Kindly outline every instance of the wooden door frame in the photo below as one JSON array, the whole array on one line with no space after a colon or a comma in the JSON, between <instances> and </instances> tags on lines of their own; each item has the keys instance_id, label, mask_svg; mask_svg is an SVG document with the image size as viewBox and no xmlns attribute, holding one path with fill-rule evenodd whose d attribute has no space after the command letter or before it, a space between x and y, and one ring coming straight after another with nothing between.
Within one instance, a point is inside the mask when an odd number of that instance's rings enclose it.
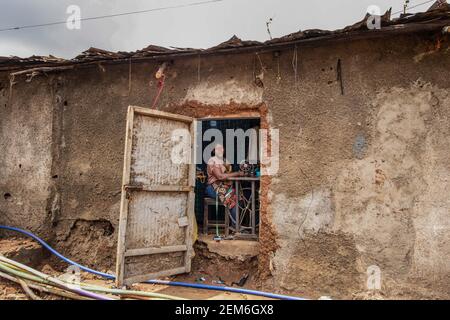
<instances>
[{"instance_id":1,"label":"wooden door frame","mask_svg":"<svg viewBox=\"0 0 450 320\"><path fill-rule=\"evenodd\" d=\"M194 212L195 192L194 194L195 178L195 147L196 119L189 117L136 106L129 106L127 112L126 136L125 140L124 161L121 193L121 199L119 225L116 266L116 284L120 289L126 282L138 282L144 280L150 280L145 277L158 277L187 272L191 272L191 259L193 256L193 246L192 239L193 227L192 225L195 218ZM134 118L135 114L139 114L143 115L189 123L191 136L191 163L189 164L188 183L188 187L170 186L153 186L146 189L149 191L169 191L188 192L187 209L186 216L188 220L185 230L185 245L156 248L145 248L126 251L126 235L129 206L129 202L127 197L131 176L131 159L133 139ZM131 277L130 279L124 279L125 263L125 257L146 254L167 253L185 251L184 266L175 269L165 270L150 274ZM142 189L146 191L145 186Z\"/></svg>"},{"instance_id":2,"label":"wooden door frame","mask_svg":"<svg viewBox=\"0 0 450 320\"><path fill-rule=\"evenodd\" d=\"M210 121L231 120L259 119L260 130L261 129L261 125L263 118L263 114L260 109L259 111L248 111L233 113L227 113L223 115L216 116L216 115L209 117L194 118L196 123L197 122ZM263 211L261 206L262 202L260 197L259 202L260 206L259 219L259 224L257 241L260 242L261 224L261 212ZM267 188L267 184L262 182L268 178L265 177L261 177L260 182L258 193L262 194L263 189ZM259 149L258 156L262 156L260 155L261 149ZM259 142L259 132L258 134L258 144ZM264 212L266 210L264 207ZM203 156L203 149L202 154Z\"/></svg>"}]
</instances>

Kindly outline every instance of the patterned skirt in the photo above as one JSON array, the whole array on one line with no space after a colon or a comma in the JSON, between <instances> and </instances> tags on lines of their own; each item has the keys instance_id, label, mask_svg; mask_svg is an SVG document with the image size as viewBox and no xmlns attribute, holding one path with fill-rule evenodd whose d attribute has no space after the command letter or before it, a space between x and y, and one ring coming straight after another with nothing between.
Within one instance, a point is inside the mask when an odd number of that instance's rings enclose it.
<instances>
[{"instance_id":1,"label":"patterned skirt","mask_svg":"<svg viewBox=\"0 0 450 320\"><path fill-rule=\"evenodd\" d=\"M237 202L237 197L236 195L234 187L233 189L232 183L223 181L217 181L211 184L211 185L223 205L230 209L234 208Z\"/></svg>"}]
</instances>

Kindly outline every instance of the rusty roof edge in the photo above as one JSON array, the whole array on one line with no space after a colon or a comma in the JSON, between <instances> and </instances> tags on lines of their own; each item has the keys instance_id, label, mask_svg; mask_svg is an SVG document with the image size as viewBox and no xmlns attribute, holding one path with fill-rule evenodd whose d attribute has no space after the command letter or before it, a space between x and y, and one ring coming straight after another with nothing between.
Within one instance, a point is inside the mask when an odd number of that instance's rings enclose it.
<instances>
[{"instance_id":1,"label":"rusty roof edge","mask_svg":"<svg viewBox=\"0 0 450 320\"><path fill-rule=\"evenodd\" d=\"M433 31L442 29L442 27L450 25L450 16L446 19L441 19L434 22L422 21L403 24L391 24L378 30L364 30L342 31L342 29L337 32L328 31L324 36L302 37L295 39L291 39L284 41L267 41L263 43L222 48L217 48L213 50L208 49L184 50L172 50L162 53L158 52L157 54L145 56L134 56L131 54L124 58L99 57L91 59L81 60L74 59L68 60L59 60L55 62L33 63L2 66L0 61L0 71L14 71L30 69L31 70L42 68L52 68L56 70L60 67L75 66L89 66L103 64L110 64L133 63L155 60L159 61L185 57L204 56L252 52L268 52L280 50L288 47L298 45L303 47L320 45L335 42L377 38L387 36L409 33Z\"/></svg>"}]
</instances>

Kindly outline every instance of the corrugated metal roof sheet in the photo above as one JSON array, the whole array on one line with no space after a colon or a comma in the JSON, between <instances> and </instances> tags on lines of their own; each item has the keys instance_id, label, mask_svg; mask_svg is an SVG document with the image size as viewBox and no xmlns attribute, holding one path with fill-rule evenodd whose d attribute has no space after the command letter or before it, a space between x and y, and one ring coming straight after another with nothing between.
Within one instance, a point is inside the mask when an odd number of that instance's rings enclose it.
<instances>
[{"instance_id":1,"label":"corrugated metal roof sheet","mask_svg":"<svg viewBox=\"0 0 450 320\"><path fill-rule=\"evenodd\" d=\"M252 41L244 41L235 36L219 45L206 49L180 48L168 48L152 45L134 52L115 52L94 48L90 48L74 58L69 60L50 56L33 56L28 58L10 57L0 57L0 70L17 70L38 67L54 67L105 61L125 62L130 59L161 58L169 58L186 55L205 55L215 53L226 53L238 51L258 51L277 48L296 43L301 44L307 43L316 45L321 42L332 40L346 40L387 36L392 33L411 32L416 32L428 30L434 30L450 24L450 5L439 0L427 11L411 15L402 15L398 19L390 20L390 9L381 17L381 30L368 30L366 25L367 15L363 20L345 28L333 31L313 29L298 32L264 42Z\"/></svg>"}]
</instances>

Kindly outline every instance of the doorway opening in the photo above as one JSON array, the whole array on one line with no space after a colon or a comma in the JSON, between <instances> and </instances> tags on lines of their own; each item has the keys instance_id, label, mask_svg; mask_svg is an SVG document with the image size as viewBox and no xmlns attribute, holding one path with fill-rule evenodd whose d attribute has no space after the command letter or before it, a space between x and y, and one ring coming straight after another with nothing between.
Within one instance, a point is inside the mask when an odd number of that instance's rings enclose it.
<instances>
[{"instance_id":1,"label":"doorway opening","mask_svg":"<svg viewBox=\"0 0 450 320\"><path fill-rule=\"evenodd\" d=\"M189 275L193 268L203 269L201 254L194 255L194 243L199 254L203 248L218 255L218 265L226 266L221 262L235 259L248 261L249 271L254 269L259 250L259 242L246 240L258 240L260 213L259 193L260 185L259 156L259 132L262 117L202 119L135 106L128 106L121 202L120 209L116 270L118 287L150 279L181 274ZM205 189L213 183L207 180L207 164L213 155L209 154L217 143L223 144L224 157L228 159L230 170L238 173L218 180L230 182L227 191L232 190L234 184L235 216L230 212L233 206L226 206L224 201L205 197ZM195 217L199 225L206 226L206 239L200 233L196 244ZM266 180L262 178L262 194L266 192ZM216 239L233 239L218 243ZM215 188L220 195L228 195ZM204 222L216 221L212 226ZM212 201L210 205L205 205L205 201Z\"/></svg>"},{"instance_id":2,"label":"doorway opening","mask_svg":"<svg viewBox=\"0 0 450 320\"><path fill-rule=\"evenodd\" d=\"M259 213L260 209L259 192L260 188L259 143L260 118L252 117L250 118L210 118L197 120L196 141L197 158L195 188L195 215L200 234L204 237L224 239L253 240L258 240L259 230ZM241 173L237 176L228 178L221 186L228 191L221 195L235 196L235 205L231 209L220 199L219 192L215 192L219 185L211 183L212 171L208 172L208 162L215 157L214 148L218 145L223 145L226 173Z\"/></svg>"}]
</instances>

